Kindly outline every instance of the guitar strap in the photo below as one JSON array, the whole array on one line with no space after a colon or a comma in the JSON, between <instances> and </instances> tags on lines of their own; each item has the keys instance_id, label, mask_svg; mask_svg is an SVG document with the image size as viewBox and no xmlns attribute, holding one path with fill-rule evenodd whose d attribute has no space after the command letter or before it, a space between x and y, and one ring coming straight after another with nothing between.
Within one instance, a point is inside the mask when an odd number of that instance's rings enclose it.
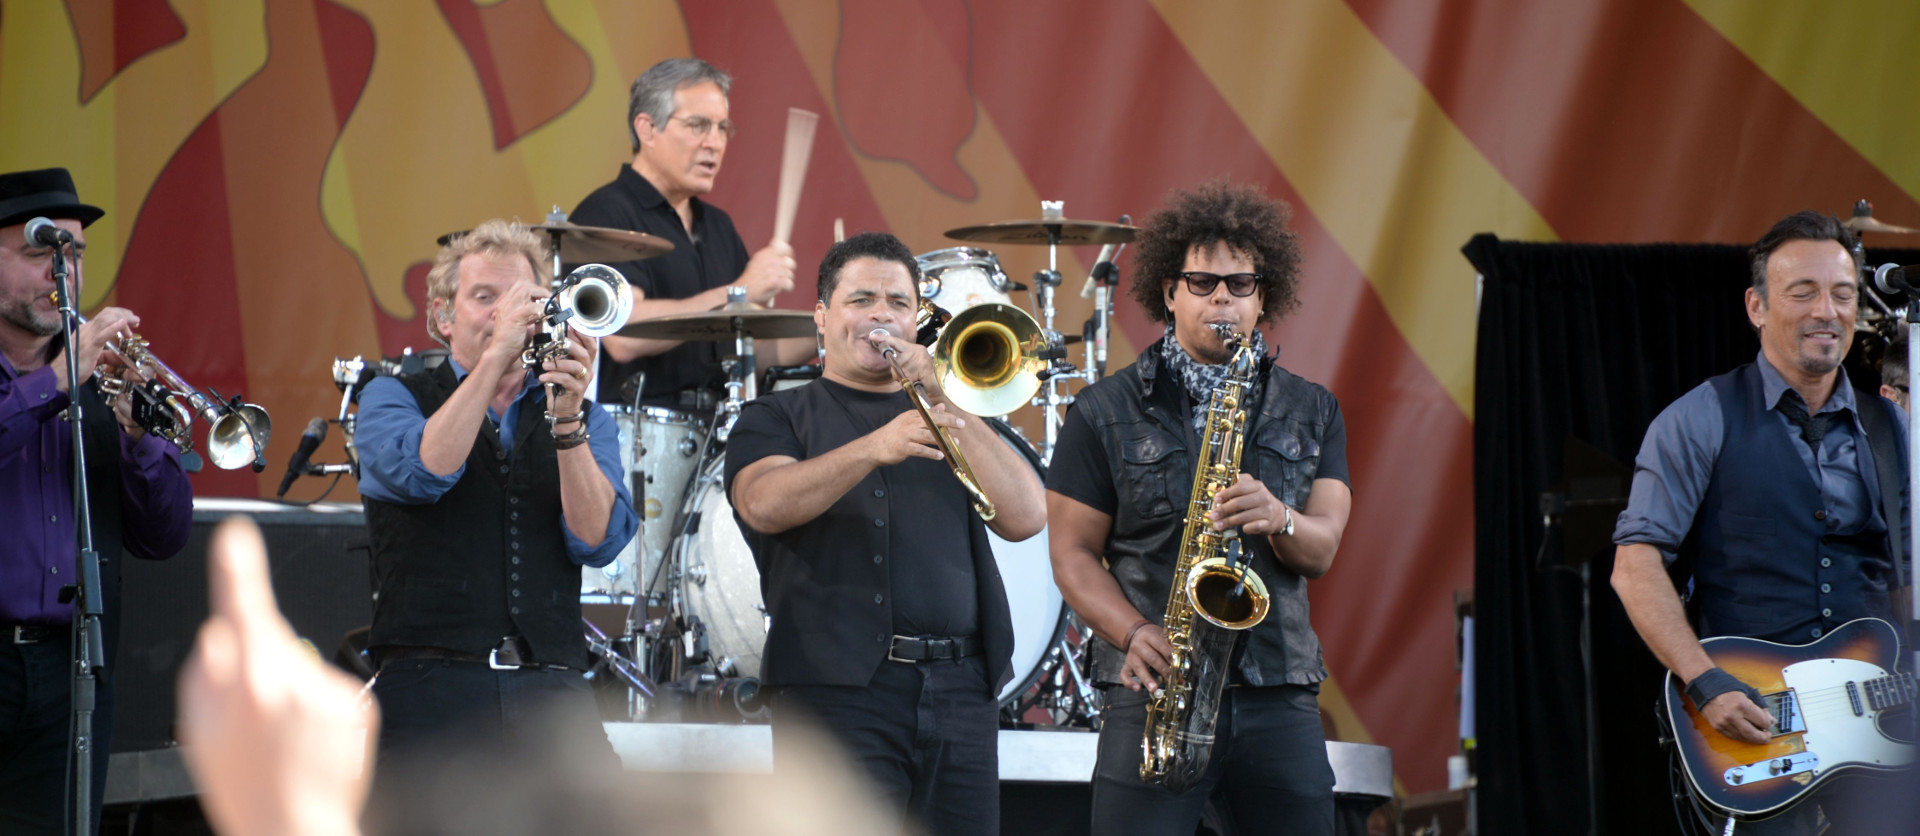
<instances>
[{"instance_id":1,"label":"guitar strap","mask_svg":"<svg viewBox=\"0 0 1920 836\"><path fill-rule=\"evenodd\" d=\"M1907 546L1900 517L1900 497L1907 483L1899 463L1904 459L1904 451L1900 449L1891 411L1880 398L1863 396L1858 399L1865 402L1859 412L1874 462L1882 501L1882 512L1888 526L1889 554L1895 568L1896 592L1890 597L1894 610L1892 614L1898 623L1904 623L1911 618L1910 597L1912 593L1904 552Z\"/></svg>"}]
</instances>

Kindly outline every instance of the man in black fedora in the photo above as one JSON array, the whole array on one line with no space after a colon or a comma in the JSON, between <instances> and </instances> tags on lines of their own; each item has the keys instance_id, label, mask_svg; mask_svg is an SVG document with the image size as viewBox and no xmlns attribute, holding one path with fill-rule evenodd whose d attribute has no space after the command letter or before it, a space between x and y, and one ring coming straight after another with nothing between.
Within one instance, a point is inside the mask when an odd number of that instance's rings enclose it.
<instances>
[{"instance_id":1,"label":"man in black fedora","mask_svg":"<svg viewBox=\"0 0 1920 836\"><path fill-rule=\"evenodd\" d=\"M191 526L191 490L177 448L136 424L124 397L108 408L93 380L96 365L106 363L110 374L130 375L104 344L116 334L140 324L134 312L115 307L102 308L79 331L75 348L80 385L70 383L63 318L54 304L53 248L27 239L29 221L45 217L73 239L65 254L77 296L86 246L85 228L105 213L80 201L69 172L56 168L0 174L0 533L0 715L0 833L60 833L65 831L72 668L72 606L60 592L74 581L78 538L74 522L72 426L62 418L72 403L79 403L88 475L93 541L100 558L103 608L102 630L109 673L117 642L120 561L126 556L165 560L185 546ZM114 692L111 675L100 677L91 741L93 822L97 825L110 745Z\"/></svg>"}]
</instances>

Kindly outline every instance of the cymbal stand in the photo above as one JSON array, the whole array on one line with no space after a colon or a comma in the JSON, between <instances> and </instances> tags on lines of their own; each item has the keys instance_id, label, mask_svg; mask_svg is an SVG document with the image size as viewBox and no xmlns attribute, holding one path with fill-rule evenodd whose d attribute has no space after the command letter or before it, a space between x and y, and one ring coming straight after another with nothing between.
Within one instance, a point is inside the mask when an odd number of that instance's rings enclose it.
<instances>
[{"instance_id":1,"label":"cymbal stand","mask_svg":"<svg viewBox=\"0 0 1920 836\"><path fill-rule=\"evenodd\" d=\"M1048 269L1033 274L1033 295L1036 306L1040 309L1040 323L1049 346L1046 356L1050 365L1040 373L1042 387L1029 404L1043 407L1044 434L1039 454L1043 463L1049 462L1063 421L1062 408L1071 404L1074 398L1063 389L1068 381L1083 376L1074 365L1064 360L1063 340L1055 327L1056 312L1054 294L1062 279L1058 269L1057 254L1064 222L1063 201L1041 201L1043 221L1061 220L1060 224L1046 223L1048 239Z\"/></svg>"},{"instance_id":2,"label":"cymbal stand","mask_svg":"<svg viewBox=\"0 0 1920 836\"><path fill-rule=\"evenodd\" d=\"M724 363L729 378L725 386L727 395L718 408L713 438L725 443L744 403L757 397L756 361L753 337L747 333L744 321L736 315L731 321L734 337L735 355ZM728 287L727 310L742 311L749 309L744 287Z\"/></svg>"},{"instance_id":3,"label":"cymbal stand","mask_svg":"<svg viewBox=\"0 0 1920 836\"><path fill-rule=\"evenodd\" d=\"M562 269L561 248L563 233L559 228L547 230L552 242L550 250L552 269L551 286L557 290L565 274ZM568 214L555 205L546 217L545 224L551 227L557 227L567 223Z\"/></svg>"}]
</instances>

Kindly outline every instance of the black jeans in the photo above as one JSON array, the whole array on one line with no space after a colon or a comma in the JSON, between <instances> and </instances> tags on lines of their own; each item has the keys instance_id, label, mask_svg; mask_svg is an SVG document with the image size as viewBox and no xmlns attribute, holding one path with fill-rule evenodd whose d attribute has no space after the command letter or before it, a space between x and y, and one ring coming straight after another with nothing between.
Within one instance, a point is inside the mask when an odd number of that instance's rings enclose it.
<instances>
[{"instance_id":1,"label":"black jeans","mask_svg":"<svg viewBox=\"0 0 1920 836\"><path fill-rule=\"evenodd\" d=\"M773 746L776 771L785 763L807 761L798 749L813 738L795 735L793 730L810 721L844 746L845 754L869 774L883 798L905 812L934 836L998 833L999 821L999 785L997 752L998 708L981 656L959 660L912 663L883 662L867 687L802 685L778 688L773 705Z\"/></svg>"},{"instance_id":2,"label":"black jeans","mask_svg":"<svg viewBox=\"0 0 1920 836\"><path fill-rule=\"evenodd\" d=\"M10 632L0 639L0 834L62 834L71 802L67 794L71 680L71 643L66 628L58 628L57 637L40 643L13 644ZM96 710L93 721L92 820L97 831L103 798L111 739L114 693L110 679L101 678L96 689Z\"/></svg>"},{"instance_id":3,"label":"black jeans","mask_svg":"<svg viewBox=\"0 0 1920 836\"><path fill-rule=\"evenodd\" d=\"M1210 797L1231 820L1234 835L1271 834L1330 836L1334 833L1333 774L1326 755L1325 739L1318 711L1316 689L1308 685L1256 688L1238 687L1226 689L1216 728L1216 745L1205 779L1179 795L1140 781L1141 744L1146 718L1146 693L1108 687L1092 790L1094 834L1192 834Z\"/></svg>"},{"instance_id":4,"label":"black jeans","mask_svg":"<svg viewBox=\"0 0 1920 836\"><path fill-rule=\"evenodd\" d=\"M607 769L618 770L621 766L606 737L588 684L579 671L493 670L485 663L429 659L411 659L385 663L372 689L381 710L377 765L374 780L376 794L389 790L382 776L395 777L389 765L446 756L495 759L504 764L523 753L543 751L544 747L587 741L590 748L576 756L600 760Z\"/></svg>"}]
</instances>

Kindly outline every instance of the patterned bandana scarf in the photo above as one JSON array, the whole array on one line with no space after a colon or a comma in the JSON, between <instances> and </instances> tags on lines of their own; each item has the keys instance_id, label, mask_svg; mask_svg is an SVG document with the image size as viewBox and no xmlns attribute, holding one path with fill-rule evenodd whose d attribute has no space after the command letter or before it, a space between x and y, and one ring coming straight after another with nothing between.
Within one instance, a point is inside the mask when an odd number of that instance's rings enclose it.
<instances>
[{"instance_id":1,"label":"patterned bandana scarf","mask_svg":"<svg viewBox=\"0 0 1920 836\"><path fill-rule=\"evenodd\" d=\"M1191 418L1196 434L1204 430L1206 411L1214 389L1228 374L1227 364L1205 364L1190 356L1176 339L1173 326L1169 323L1161 341L1163 357L1166 367L1185 389L1193 406ZM1267 350L1262 333L1256 329L1252 332L1253 347L1259 356L1266 356Z\"/></svg>"}]
</instances>

